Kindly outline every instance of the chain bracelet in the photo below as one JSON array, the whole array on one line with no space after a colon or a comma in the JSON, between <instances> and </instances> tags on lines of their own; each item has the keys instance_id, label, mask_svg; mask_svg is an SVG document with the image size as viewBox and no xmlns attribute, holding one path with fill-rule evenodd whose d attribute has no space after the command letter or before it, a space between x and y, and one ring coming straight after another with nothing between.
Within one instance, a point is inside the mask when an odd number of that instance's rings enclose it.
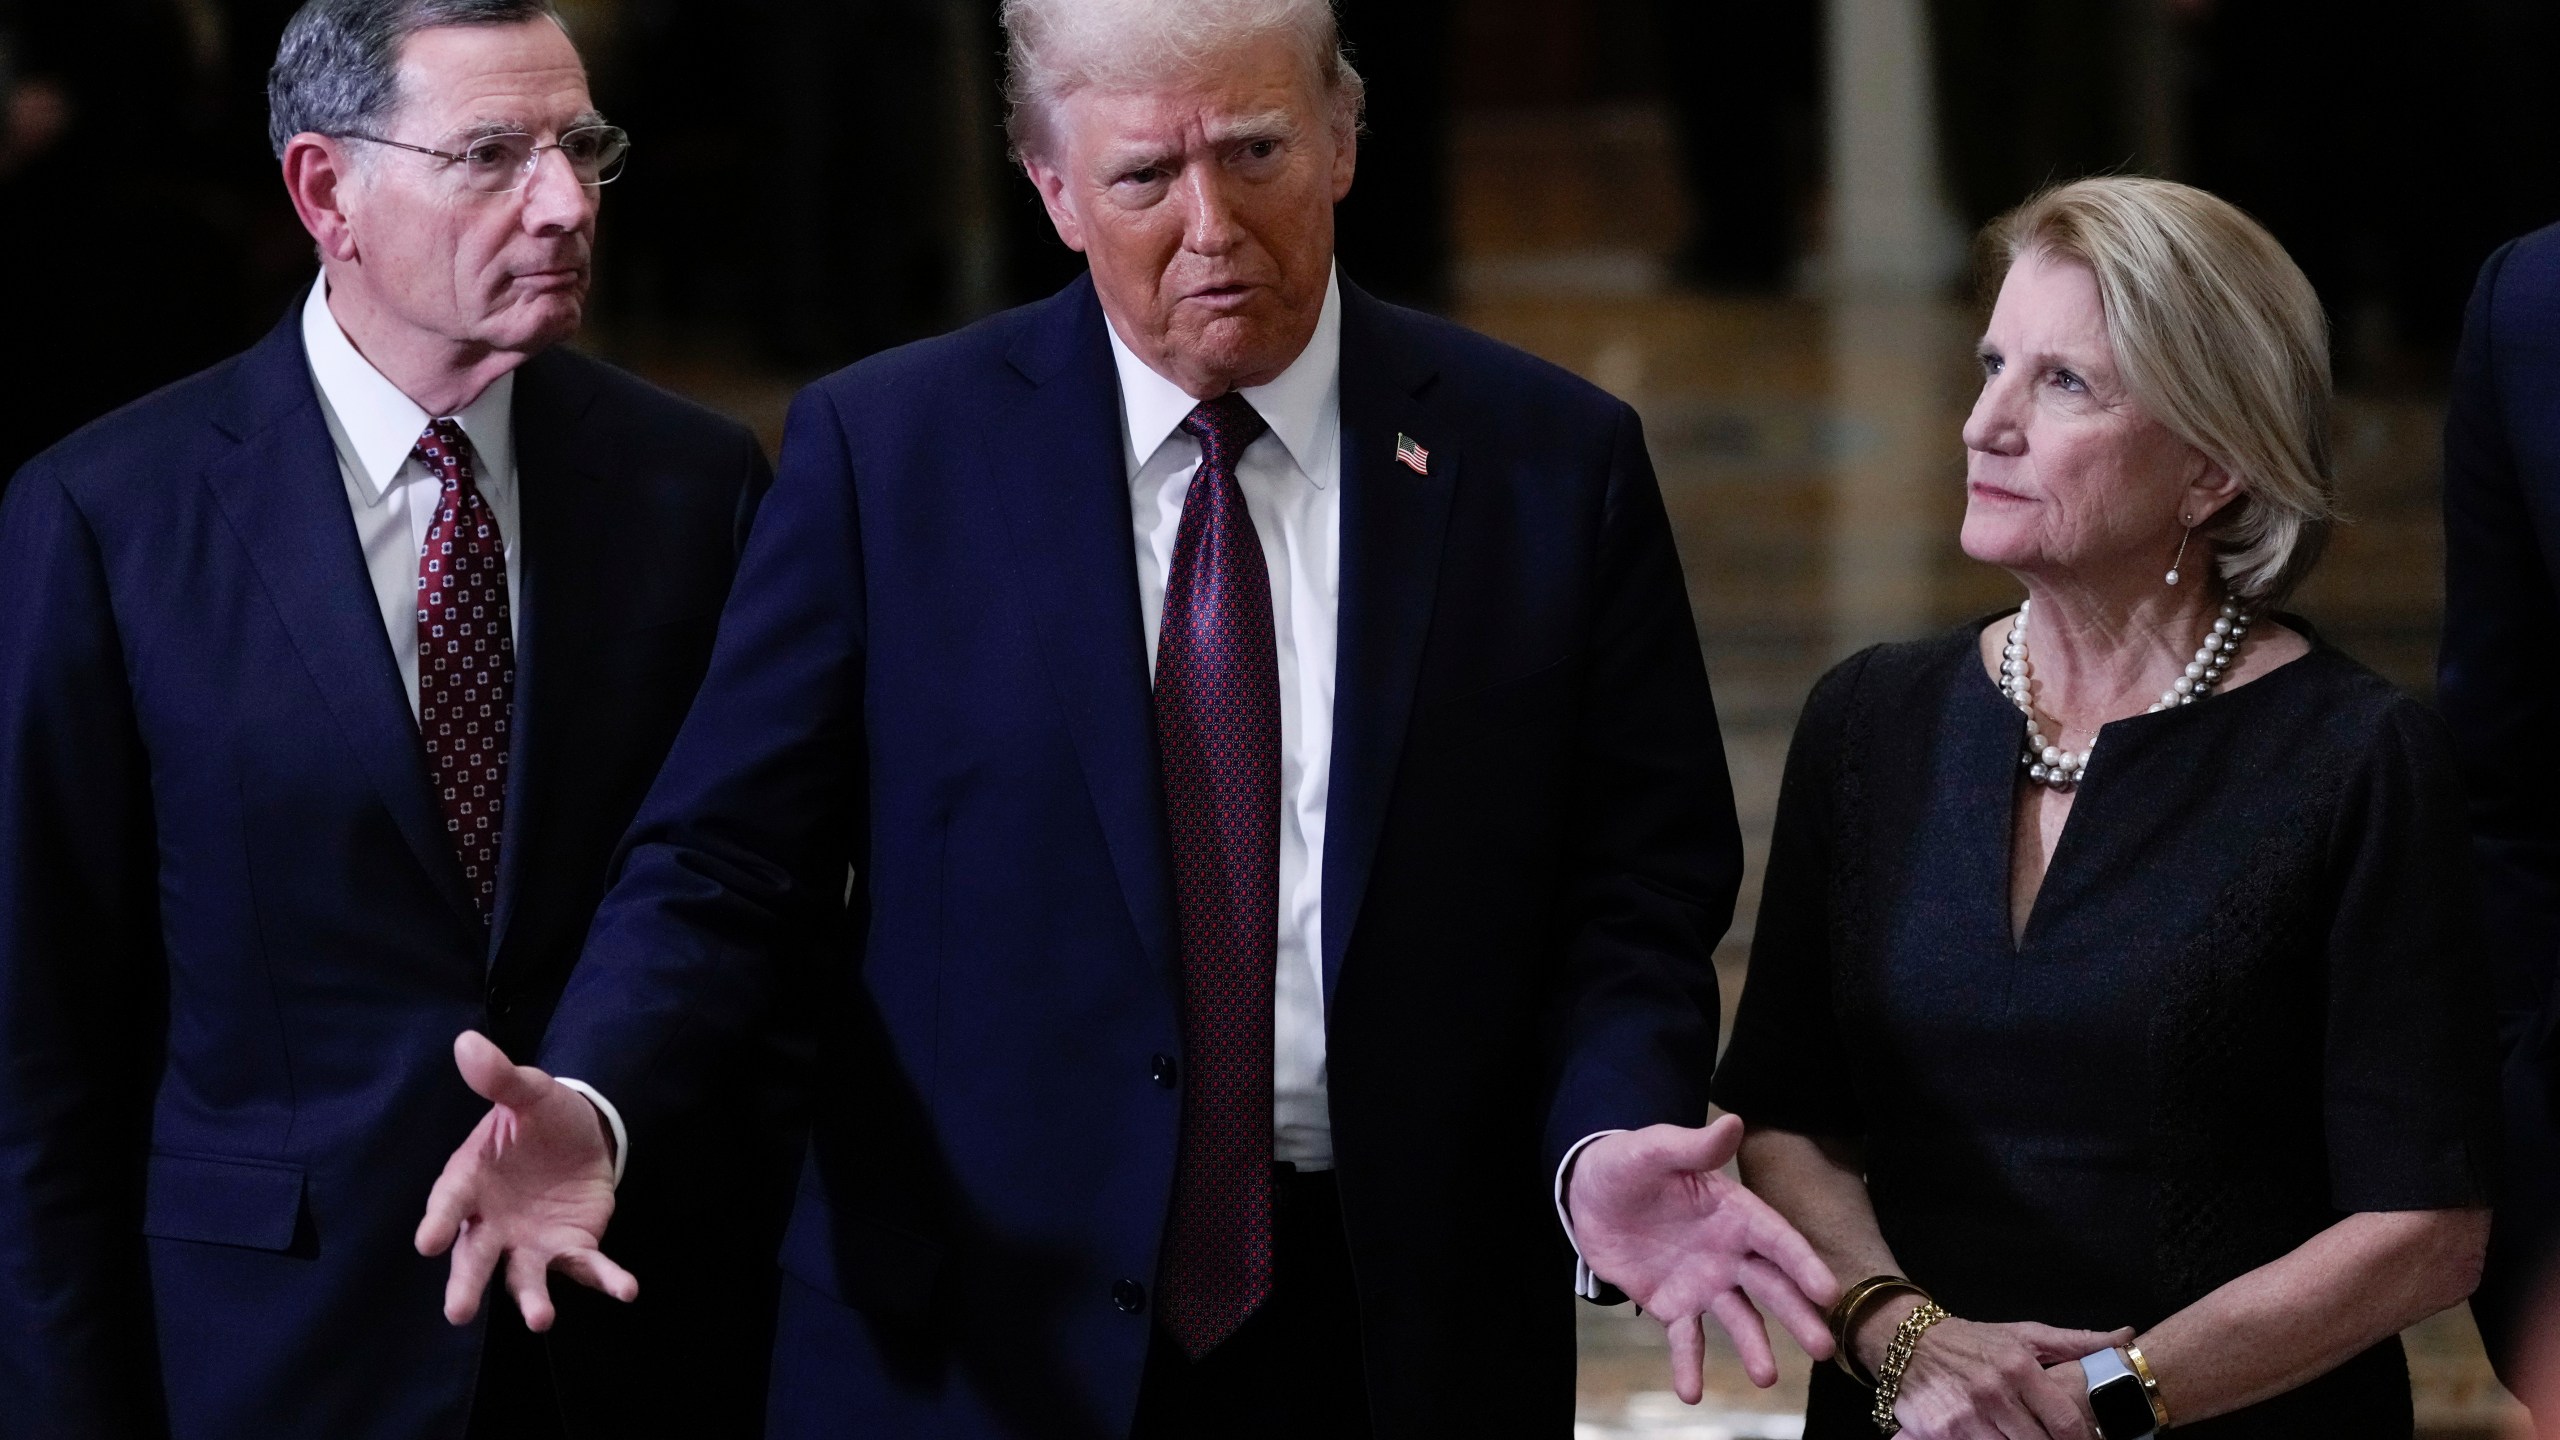
<instances>
[{"instance_id":1,"label":"chain bracelet","mask_svg":"<svg viewBox=\"0 0 2560 1440\"><path fill-rule=\"evenodd\" d=\"M1900 1383L1921 1336L1936 1323L1950 1318L1949 1312L1933 1301L1922 1304L1900 1322L1878 1369L1874 1404L1870 1417L1884 1437L1895 1436L1901 1427L1894 1414Z\"/></svg>"}]
</instances>

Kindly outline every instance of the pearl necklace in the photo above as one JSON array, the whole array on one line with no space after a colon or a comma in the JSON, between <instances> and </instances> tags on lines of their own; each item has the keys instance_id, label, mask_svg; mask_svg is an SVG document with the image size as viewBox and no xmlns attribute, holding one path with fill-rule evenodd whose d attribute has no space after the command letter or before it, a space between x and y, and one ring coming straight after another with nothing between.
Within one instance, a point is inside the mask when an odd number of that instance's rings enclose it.
<instances>
[{"instance_id":1,"label":"pearl necklace","mask_svg":"<svg viewBox=\"0 0 2560 1440\"><path fill-rule=\"evenodd\" d=\"M2027 634L2031 602L2023 600L2007 635L2003 650L2001 687L2026 718L2026 738L2019 761L2033 782L2058 790L2071 790L2084 781L2094 748L2071 753L2047 742L2031 702L2032 667L2028 657ZM2209 696L2235 661L2250 620L2234 601L2226 601L2192 660L2149 709L2150 714L2195 702Z\"/></svg>"}]
</instances>

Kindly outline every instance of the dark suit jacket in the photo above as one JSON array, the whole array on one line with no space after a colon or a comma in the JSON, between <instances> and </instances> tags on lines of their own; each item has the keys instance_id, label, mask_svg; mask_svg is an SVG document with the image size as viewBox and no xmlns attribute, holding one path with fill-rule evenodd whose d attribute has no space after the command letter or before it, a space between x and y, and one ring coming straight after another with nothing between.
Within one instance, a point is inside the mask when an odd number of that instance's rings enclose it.
<instances>
[{"instance_id":1,"label":"dark suit jacket","mask_svg":"<svg viewBox=\"0 0 2560 1440\"><path fill-rule=\"evenodd\" d=\"M2466 775L2503 1044L2506 1165L2486 1274L2472 1305L2494 1358L2507 1375L2523 1307L2544 1278L2560 1231L2560 1108L2554 1101L2560 1050L2560 778L2535 758L2560 730L2560 594L2552 576L2560 558L2560 226L2508 243L2487 261L2471 300L2457 361L2445 439L2446 616L2438 676L2440 704L2454 730Z\"/></svg>"},{"instance_id":2,"label":"dark suit jacket","mask_svg":"<svg viewBox=\"0 0 2560 1440\"><path fill-rule=\"evenodd\" d=\"M0 1397L0 1436L459 1436L472 1395L482 1333L441 1319L444 1261L420 1258L410 1243L431 1181L485 1108L458 1080L449 1047L470 1026L529 1058L576 957L615 844L663 757L703 672L744 533L770 472L747 431L594 361L557 351L522 367L514 406L521 479L520 679L497 913L484 930L442 827L303 351L298 308L258 347L98 422L29 463L0 506ZM623 1401L682 1391L580 1344L640 1318L571 1315L554 1334L563 1378ZM695 1202L635 1147L623 1251ZM680 1282L643 1298L662 1326L687 1321ZM725 1382L749 1410L731 1429L752 1427L758 1375Z\"/></svg>"},{"instance_id":3,"label":"dark suit jacket","mask_svg":"<svg viewBox=\"0 0 2560 1440\"><path fill-rule=\"evenodd\" d=\"M746 555L703 692L640 818L543 1056L620 1097L636 1139L696 1104L708 1044L757 1012L776 936L841 897L852 865L864 950L834 977L811 1154L788 1235L773 1405L774 1434L1123 1435L1139 1388L1178 1131L1178 966L1116 382L1096 294L1083 278L1050 300L862 363L812 386L794 405L779 479ZM1335 735L1322 866L1333 1145L1382 1434L1563 1432L1573 1398L1572 1265L1550 1198L1554 1168L1570 1143L1600 1128L1703 1120L1718 1008L1709 952L1729 920L1741 859L1713 707L1671 534L1633 412L1561 371L1446 323L1379 303L1345 284L1342 327L1343 494ZM1427 477L1395 463L1399 432L1429 448Z\"/></svg>"}]
</instances>

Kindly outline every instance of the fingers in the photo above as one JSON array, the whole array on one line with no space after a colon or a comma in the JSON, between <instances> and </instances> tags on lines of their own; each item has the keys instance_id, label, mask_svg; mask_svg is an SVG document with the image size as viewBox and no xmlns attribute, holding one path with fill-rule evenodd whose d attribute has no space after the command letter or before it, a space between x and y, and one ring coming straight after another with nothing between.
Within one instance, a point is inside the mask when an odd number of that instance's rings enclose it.
<instances>
[{"instance_id":1,"label":"fingers","mask_svg":"<svg viewBox=\"0 0 2560 1440\"><path fill-rule=\"evenodd\" d=\"M500 1255L498 1247L486 1230L465 1226L453 1248L445 1295L444 1313L450 1324L458 1325L468 1324L476 1315L480 1302Z\"/></svg>"},{"instance_id":2,"label":"fingers","mask_svg":"<svg viewBox=\"0 0 2560 1440\"><path fill-rule=\"evenodd\" d=\"M455 1163L449 1162L445 1172L432 1187L425 1211L414 1238L414 1245L420 1255L430 1257L441 1254L456 1242L470 1207L469 1180L457 1172Z\"/></svg>"},{"instance_id":3,"label":"fingers","mask_svg":"<svg viewBox=\"0 0 2560 1440\"><path fill-rule=\"evenodd\" d=\"M2043 1432L2057 1440L2086 1440L2090 1429L2081 1416L2078 1403L2067 1393L2059 1389L2050 1375L2040 1375L2024 1389L2025 1401Z\"/></svg>"},{"instance_id":4,"label":"fingers","mask_svg":"<svg viewBox=\"0 0 2560 1440\"><path fill-rule=\"evenodd\" d=\"M1747 1217L1751 1248L1771 1263L1813 1304L1825 1308L1838 1300L1843 1287L1808 1241L1771 1206L1736 1183L1724 1203L1741 1205Z\"/></svg>"},{"instance_id":5,"label":"fingers","mask_svg":"<svg viewBox=\"0 0 2560 1440\"><path fill-rule=\"evenodd\" d=\"M1746 1373L1756 1387L1767 1388L1777 1380L1777 1366L1761 1315L1736 1291L1728 1290L1720 1293L1711 1301L1708 1308L1729 1337L1743 1362Z\"/></svg>"},{"instance_id":6,"label":"fingers","mask_svg":"<svg viewBox=\"0 0 2560 1440\"><path fill-rule=\"evenodd\" d=\"M548 1268L539 1253L529 1249L520 1248L507 1253L507 1283L529 1330L538 1333L548 1330L556 1317L548 1294L547 1279Z\"/></svg>"},{"instance_id":7,"label":"fingers","mask_svg":"<svg viewBox=\"0 0 2560 1440\"><path fill-rule=\"evenodd\" d=\"M2015 1328L2019 1338L2035 1350L2044 1364L2052 1364L2076 1360L2111 1346L2128 1342L2135 1332L2127 1329L2111 1333L2066 1329L2031 1323L2020 1323Z\"/></svg>"},{"instance_id":8,"label":"fingers","mask_svg":"<svg viewBox=\"0 0 2560 1440\"><path fill-rule=\"evenodd\" d=\"M1685 1404L1697 1404L1703 1397L1704 1342L1700 1317L1690 1316L1668 1322L1666 1326L1671 1353L1674 1390Z\"/></svg>"},{"instance_id":9,"label":"fingers","mask_svg":"<svg viewBox=\"0 0 2560 1440\"><path fill-rule=\"evenodd\" d=\"M629 1272L596 1249L579 1249L564 1252L553 1261L553 1267L580 1283L626 1303L636 1300L639 1282Z\"/></svg>"},{"instance_id":10,"label":"fingers","mask_svg":"<svg viewBox=\"0 0 2560 1440\"><path fill-rule=\"evenodd\" d=\"M1696 1169L1720 1170L1737 1156L1744 1136L1744 1126L1739 1116L1728 1114L1718 1117L1703 1128L1690 1132Z\"/></svg>"},{"instance_id":11,"label":"fingers","mask_svg":"<svg viewBox=\"0 0 2560 1440\"><path fill-rule=\"evenodd\" d=\"M533 1067L514 1065L496 1044L477 1032L466 1030L456 1037L454 1050L457 1067L466 1083L476 1093L495 1104L517 1109L528 1109L543 1098L552 1082L545 1073Z\"/></svg>"},{"instance_id":12,"label":"fingers","mask_svg":"<svg viewBox=\"0 0 2560 1440\"><path fill-rule=\"evenodd\" d=\"M1754 1256L1744 1261L1738 1278L1739 1284L1759 1310L1776 1319L1785 1331L1815 1360L1829 1359L1835 1345L1822 1311L1814 1306L1782 1271L1762 1257Z\"/></svg>"}]
</instances>

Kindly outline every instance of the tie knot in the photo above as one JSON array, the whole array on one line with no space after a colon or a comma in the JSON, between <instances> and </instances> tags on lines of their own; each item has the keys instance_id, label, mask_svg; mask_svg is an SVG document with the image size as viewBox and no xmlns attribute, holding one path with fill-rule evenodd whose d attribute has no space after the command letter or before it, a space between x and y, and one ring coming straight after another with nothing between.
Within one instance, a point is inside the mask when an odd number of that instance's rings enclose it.
<instances>
[{"instance_id":1,"label":"tie knot","mask_svg":"<svg viewBox=\"0 0 2560 1440\"><path fill-rule=\"evenodd\" d=\"M1266 432L1269 425L1238 391L1198 404L1182 423L1181 428L1195 437L1203 449L1203 465L1229 470L1253 441Z\"/></svg>"},{"instance_id":2,"label":"tie knot","mask_svg":"<svg viewBox=\"0 0 2560 1440\"><path fill-rule=\"evenodd\" d=\"M458 422L450 417L432 419L413 448L432 473L441 477L458 478L468 467L468 440Z\"/></svg>"}]
</instances>

